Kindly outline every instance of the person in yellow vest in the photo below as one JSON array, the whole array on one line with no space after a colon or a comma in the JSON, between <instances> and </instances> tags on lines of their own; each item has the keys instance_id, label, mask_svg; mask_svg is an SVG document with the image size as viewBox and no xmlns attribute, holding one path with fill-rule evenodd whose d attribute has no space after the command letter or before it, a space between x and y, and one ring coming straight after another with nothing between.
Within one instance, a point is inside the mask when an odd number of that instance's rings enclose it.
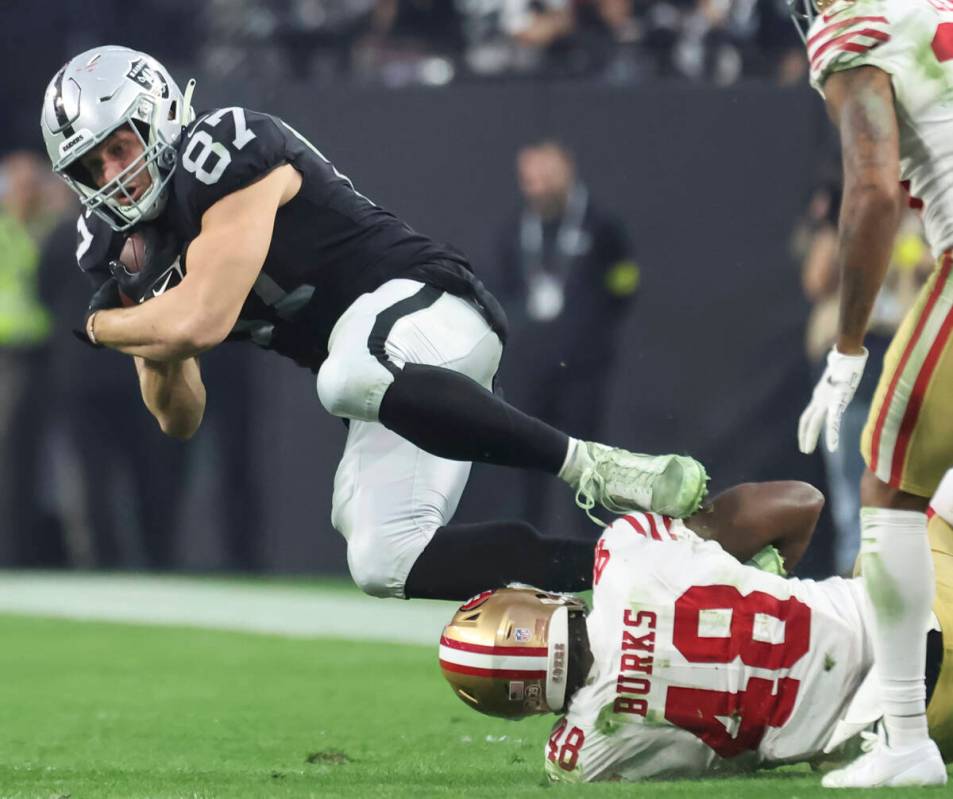
<instances>
[{"instance_id":1,"label":"person in yellow vest","mask_svg":"<svg viewBox=\"0 0 953 799\"><path fill-rule=\"evenodd\" d=\"M35 480L41 436L43 405L42 378L45 346L50 330L50 319L38 296L37 268L41 243L57 220L59 209L56 189L40 157L26 151L11 153L0 159L0 563L5 565L28 563L33 560L30 550L33 525L37 522Z\"/></svg>"}]
</instances>

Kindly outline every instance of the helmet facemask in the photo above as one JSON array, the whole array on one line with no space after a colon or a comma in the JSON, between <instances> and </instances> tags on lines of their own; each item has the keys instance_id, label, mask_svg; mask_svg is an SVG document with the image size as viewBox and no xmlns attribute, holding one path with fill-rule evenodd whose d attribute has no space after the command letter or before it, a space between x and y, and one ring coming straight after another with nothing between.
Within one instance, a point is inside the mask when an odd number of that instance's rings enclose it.
<instances>
[{"instance_id":1,"label":"helmet facemask","mask_svg":"<svg viewBox=\"0 0 953 799\"><path fill-rule=\"evenodd\" d=\"M817 15L813 0L787 0L790 17L797 30L799 35L803 42L807 43L808 33Z\"/></svg>"},{"instance_id":2,"label":"helmet facemask","mask_svg":"<svg viewBox=\"0 0 953 799\"><path fill-rule=\"evenodd\" d=\"M133 132L142 146L142 153L108 183L100 188L96 187L87 169L82 165L80 156L58 172L80 198L84 207L106 221L115 231L125 230L140 222L155 219L164 209L167 198L167 186L172 177L176 148L157 137L154 126L143 118L151 118L155 105L147 98L140 98L121 119L117 127L84 149L84 154L96 148L123 127ZM143 171L147 171L151 183L137 200L126 186L138 177Z\"/></svg>"},{"instance_id":3,"label":"helmet facemask","mask_svg":"<svg viewBox=\"0 0 953 799\"><path fill-rule=\"evenodd\" d=\"M195 82L190 80L184 95L161 64L147 54L121 47L103 46L84 52L70 60L57 74L48 86L41 118L41 128L53 168L79 197L87 210L96 214L117 231L125 230L142 221L154 220L164 210L171 178L176 165L176 148L184 127L195 118L190 104ZM142 152L106 185L99 187L81 160L123 128L131 131L138 139ZM149 177L149 184L136 200L129 184L144 179L144 171Z\"/></svg>"},{"instance_id":4,"label":"helmet facemask","mask_svg":"<svg viewBox=\"0 0 953 799\"><path fill-rule=\"evenodd\" d=\"M818 14L825 12L828 8L843 0L787 0L790 16L802 40L807 43L808 33Z\"/></svg>"}]
</instances>

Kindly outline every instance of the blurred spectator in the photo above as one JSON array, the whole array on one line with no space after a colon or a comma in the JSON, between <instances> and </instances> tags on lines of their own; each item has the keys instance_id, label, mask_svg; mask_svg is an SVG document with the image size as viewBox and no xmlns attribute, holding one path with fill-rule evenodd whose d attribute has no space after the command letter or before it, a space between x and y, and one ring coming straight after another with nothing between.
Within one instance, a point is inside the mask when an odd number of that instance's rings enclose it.
<instances>
[{"instance_id":1,"label":"blurred spectator","mask_svg":"<svg viewBox=\"0 0 953 799\"><path fill-rule=\"evenodd\" d=\"M575 10L575 31L573 35L573 57L576 61L576 71L601 77L610 83L631 83L657 71L649 46L648 26L635 17L634 0L578 0Z\"/></svg>"},{"instance_id":2,"label":"blurred spectator","mask_svg":"<svg viewBox=\"0 0 953 799\"><path fill-rule=\"evenodd\" d=\"M376 0L213 0L204 7L204 24L208 32L203 54L205 67L216 76L238 76L268 81L285 77L331 82L346 76L351 67L350 51L354 42L367 28Z\"/></svg>"},{"instance_id":3,"label":"blurred spectator","mask_svg":"<svg viewBox=\"0 0 953 799\"><path fill-rule=\"evenodd\" d=\"M788 86L807 81L808 66L805 46L791 21L787 0L758 0L752 7L749 41L745 56L745 74L772 77L780 86Z\"/></svg>"},{"instance_id":4,"label":"blurred spectator","mask_svg":"<svg viewBox=\"0 0 953 799\"><path fill-rule=\"evenodd\" d=\"M682 19L680 36L673 49L673 59L679 72L686 77L723 86L735 83L744 74L773 76L781 83L792 83L807 74L804 49L789 18L785 0L697 0L695 8Z\"/></svg>"},{"instance_id":5,"label":"blurred spectator","mask_svg":"<svg viewBox=\"0 0 953 799\"><path fill-rule=\"evenodd\" d=\"M694 80L705 80L720 85L728 85L735 82L741 73L743 63L732 29L732 3L728 0L698 0L696 7L683 17L680 27L680 34L673 50L673 61L680 74ZM747 5L746 0L739 0L740 4Z\"/></svg>"},{"instance_id":6,"label":"blurred spectator","mask_svg":"<svg viewBox=\"0 0 953 799\"><path fill-rule=\"evenodd\" d=\"M915 300L918 290L933 268L932 254L924 241L920 219L910 211L905 217L896 240L890 268L873 310L865 344L869 352L869 364L852 402L844 413L841 425L841 446L833 454L824 446L819 447L824 458L828 482L828 495L835 530L834 565L836 573L847 576L852 573L860 545L860 482L865 467L860 451L860 439L874 395L886 350L906 311ZM800 234L803 248L802 283L805 295L813 305L806 332L806 353L817 377L823 372L826 356L836 339L839 309L837 243L837 230L841 191L839 182L830 182L817 190L812 198Z\"/></svg>"},{"instance_id":7,"label":"blurred spectator","mask_svg":"<svg viewBox=\"0 0 953 799\"><path fill-rule=\"evenodd\" d=\"M499 295L511 320L511 343L504 363L503 386L521 408L577 437L597 440L602 434L619 328L639 285L640 272L633 260L629 236L622 222L592 202L587 186L577 177L573 157L565 147L550 140L524 147L517 156L518 183L523 197L523 206L502 231L503 282ZM540 529L549 529L547 495L550 481L528 474L524 498L525 519Z\"/></svg>"},{"instance_id":8,"label":"blurred spectator","mask_svg":"<svg viewBox=\"0 0 953 799\"><path fill-rule=\"evenodd\" d=\"M135 5L115 0L90 0L84 4L48 3L41 14L23 15L21 6L0 3L0 66L19 78L0 87L10 109L29 104L42 91L45 76L72 54L107 40L154 53L167 62L199 61L209 75L267 83L290 78L325 85L351 79L394 86L418 84L441 85L460 78L513 76L591 76L616 84L630 84L655 75L684 77L725 86L745 76L769 76L786 85L803 80L806 64L803 48L788 18L785 0L212 0L197 9L186 0ZM33 142L35 120L18 114L0 132L0 147Z\"/></svg>"},{"instance_id":9,"label":"blurred spectator","mask_svg":"<svg viewBox=\"0 0 953 799\"><path fill-rule=\"evenodd\" d=\"M37 277L39 249L56 219L56 191L43 160L35 152L13 152L0 160L0 525L0 562L21 564L33 562L32 541L39 522L37 480L44 393L41 384L51 319L39 299Z\"/></svg>"},{"instance_id":10,"label":"blurred spectator","mask_svg":"<svg viewBox=\"0 0 953 799\"><path fill-rule=\"evenodd\" d=\"M56 432L51 437L57 447L52 464L72 463L74 469L60 469L55 478L59 492L60 511L66 522L72 561L85 567L166 569L174 566L177 522L181 510L187 453L184 443L163 436L140 399L134 365L129 357L110 350L95 350L77 341L70 331L82 317L93 289L76 264L77 236L77 211L73 209L54 230L42 252L40 275L42 295L55 321L47 382L51 399L50 422Z\"/></svg>"},{"instance_id":11,"label":"blurred spectator","mask_svg":"<svg viewBox=\"0 0 953 799\"><path fill-rule=\"evenodd\" d=\"M463 16L464 32L467 40L466 63L472 74L484 76L499 75L507 72L521 74L538 72L548 67L558 66L558 59L552 57L555 49L572 33L574 22L573 11L570 0L456 0L457 8Z\"/></svg>"},{"instance_id":12,"label":"blurred spectator","mask_svg":"<svg viewBox=\"0 0 953 799\"><path fill-rule=\"evenodd\" d=\"M452 0L377 0L371 19L370 32L361 42L355 61L358 78L390 85L423 84L438 85L447 83L454 78L464 44L462 18Z\"/></svg>"}]
</instances>

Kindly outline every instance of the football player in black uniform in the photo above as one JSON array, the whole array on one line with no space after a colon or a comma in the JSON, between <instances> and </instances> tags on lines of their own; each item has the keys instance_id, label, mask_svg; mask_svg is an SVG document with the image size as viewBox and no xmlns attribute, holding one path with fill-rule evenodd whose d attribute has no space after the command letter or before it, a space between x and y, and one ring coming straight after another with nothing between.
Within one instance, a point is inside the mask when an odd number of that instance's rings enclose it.
<instances>
[{"instance_id":1,"label":"football player in black uniform","mask_svg":"<svg viewBox=\"0 0 953 799\"><path fill-rule=\"evenodd\" d=\"M54 169L80 197L86 209L79 221L79 264L97 285L82 332L89 342L134 355L144 402L166 433L187 439L200 424L206 399L196 356L228 338L245 339L289 357L316 373L319 400L330 413L350 421L348 438L334 484L332 523L347 539L350 572L361 589L376 596L463 598L492 585L521 580L559 590L582 589L591 574L592 544L543 538L522 522L449 525L474 460L548 472L568 482L587 512L598 503L615 512L641 508L680 517L694 512L706 493L704 467L689 457L639 455L570 437L513 408L491 391L505 338L505 319L496 301L477 280L463 255L418 233L359 193L309 141L279 118L234 106L195 115L190 102L194 81L183 94L163 66L144 53L106 45L78 55L57 72L47 90L40 124ZM132 234L139 234L139 271L132 272L116 259Z\"/></svg>"}]
</instances>

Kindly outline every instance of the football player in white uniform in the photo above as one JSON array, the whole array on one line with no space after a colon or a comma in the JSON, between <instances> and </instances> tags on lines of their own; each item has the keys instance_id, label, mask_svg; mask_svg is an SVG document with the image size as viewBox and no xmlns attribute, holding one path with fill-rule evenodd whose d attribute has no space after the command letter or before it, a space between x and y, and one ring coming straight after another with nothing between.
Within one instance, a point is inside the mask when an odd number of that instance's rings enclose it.
<instances>
[{"instance_id":1,"label":"football player in white uniform","mask_svg":"<svg viewBox=\"0 0 953 799\"><path fill-rule=\"evenodd\" d=\"M682 522L639 512L618 519L597 542L591 612L575 597L542 592L525 586L483 593L461 607L444 631L440 645L441 669L460 699L481 712L512 718L547 712L565 713L554 727L545 749L547 771L553 779L572 781L704 776L845 755L870 733L883 711L875 674L869 603L859 579L830 578L821 582L782 578L771 558L747 566L726 550L746 559L761 544L775 543L788 565L795 563L810 537L822 503L819 493L802 483L771 483L741 486L716 499L710 509ZM944 641L942 629L953 630L953 535L945 521L931 526L938 581L936 616L928 634L931 730L953 758L953 634ZM938 514L953 520L953 471L935 500ZM921 784L924 774L893 775L889 784ZM946 774L943 765L931 782L943 782ZM876 741L888 732L879 724Z\"/></svg>"},{"instance_id":2,"label":"football player in white uniform","mask_svg":"<svg viewBox=\"0 0 953 799\"><path fill-rule=\"evenodd\" d=\"M823 427L830 450L838 447L840 419L859 382L868 355L862 343L872 307L885 274L904 202L922 211L926 234L939 263L891 343L860 444L868 468L861 483L863 573L874 612L873 641L879 668L889 741L841 772L827 776L825 786L858 787L881 784L893 774L910 773L922 762L924 773L939 773L939 755L927 735L921 639L930 614L933 586L925 513L927 504L953 460L953 422L948 399L953 389L953 66L953 0L789 0L807 46L812 84L824 96L830 116L840 134L845 185L839 227L841 294L839 332L825 370L799 423L800 450L813 452Z\"/></svg>"}]
</instances>

